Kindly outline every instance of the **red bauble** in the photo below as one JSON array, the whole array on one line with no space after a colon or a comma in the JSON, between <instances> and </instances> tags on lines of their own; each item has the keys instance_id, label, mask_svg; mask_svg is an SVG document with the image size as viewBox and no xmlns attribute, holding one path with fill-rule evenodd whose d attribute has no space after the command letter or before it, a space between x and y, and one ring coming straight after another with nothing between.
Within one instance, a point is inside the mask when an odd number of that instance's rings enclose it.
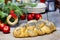
<instances>
[{"instance_id":1,"label":"red bauble","mask_svg":"<svg viewBox=\"0 0 60 40\"><path fill-rule=\"evenodd\" d=\"M25 20L26 18L26 14L24 14L20 16L20 18L21 20Z\"/></svg>"},{"instance_id":2,"label":"red bauble","mask_svg":"<svg viewBox=\"0 0 60 40\"><path fill-rule=\"evenodd\" d=\"M10 13L14 13L14 10L10 10Z\"/></svg>"},{"instance_id":3,"label":"red bauble","mask_svg":"<svg viewBox=\"0 0 60 40\"><path fill-rule=\"evenodd\" d=\"M40 2L45 3L46 0L40 0Z\"/></svg>"},{"instance_id":4,"label":"red bauble","mask_svg":"<svg viewBox=\"0 0 60 40\"><path fill-rule=\"evenodd\" d=\"M5 26L3 29L3 33L10 33L10 27L9 26Z\"/></svg>"},{"instance_id":5,"label":"red bauble","mask_svg":"<svg viewBox=\"0 0 60 40\"><path fill-rule=\"evenodd\" d=\"M0 30L2 31L5 26L5 25L1 23L0 26Z\"/></svg>"},{"instance_id":6,"label":"red bauble","mask_svg":"<svg viewBox=\"0 0 60 40\"><path fill-rule=\"evenodd\" d=\"M42 15L40 14L35 14L36 21L37 20L42 18Z\"/></svg>"},{"instance_id":7,"label":"red bauble","mask_svg":"<svg viewBox=\"0 0 60 40\"><path fill-rule=\"evenodd\" d=\"M27 20L29 21L33 19L33 16L30 14L27 15Z\"/></svg>"},{"instance_id":8,"label":"red bauble","mask_svg":"<svg viewBox=\"0 0 60 40\"><path fill-rule=\"evenodd\" d=\"M35 18L35 13L31 13L32 17Z\"/></svg>"},{"instance_id":9,"label":"red bauble","mask_svg":"<svg viewBox=\"0 0 60 40\"><path fill-rule=\"evenodd\" d=\"M11 16L16 19L17 17L17 16L14 12L14 10L11 10L10 13Z\"/></svg>"}]
</instances>

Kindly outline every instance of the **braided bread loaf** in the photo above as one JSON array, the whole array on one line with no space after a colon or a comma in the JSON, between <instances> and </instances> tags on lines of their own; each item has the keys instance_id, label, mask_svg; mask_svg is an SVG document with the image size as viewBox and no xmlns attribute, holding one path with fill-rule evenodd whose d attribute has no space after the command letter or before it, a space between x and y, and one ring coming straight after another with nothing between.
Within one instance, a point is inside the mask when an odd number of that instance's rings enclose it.
<instances>
[{"instance_id":1,"label":"braided bread loaf","mask_svg":"<svg viewBox=\"0 0 60 40\"><path fill-rule=\"evenodd\" d=\"M13 31L14 38L15 37L19 38L24 37L32 37L45 34L48 34L54 31L55 29L56 31L56 28L54 24L53 23L46 20L40 19L42 20L40 20L36 21L38 20L34 20L28 21L28 22L24 24L25 23L22 24Z\"/></svg>"}]
</instances>

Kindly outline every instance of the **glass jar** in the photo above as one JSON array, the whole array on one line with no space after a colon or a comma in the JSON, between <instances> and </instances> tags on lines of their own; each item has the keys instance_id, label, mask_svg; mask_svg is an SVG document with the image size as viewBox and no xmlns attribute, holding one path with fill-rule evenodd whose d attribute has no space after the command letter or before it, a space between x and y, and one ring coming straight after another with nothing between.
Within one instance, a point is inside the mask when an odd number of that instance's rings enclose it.
<instances>
[{"instance_id":1,"label":"glass jar","mask_svg":"<svg viewBox=\"0 0 60 40\"><path fill-rule=\"evenodd\" d=\"M56 5L55 7L56 3L55 5L55 0L54 1L52 0L46 0L47 5L46 3L47 6L47 10L50 12L56 11Z\"/></svg>"}]
</instances>

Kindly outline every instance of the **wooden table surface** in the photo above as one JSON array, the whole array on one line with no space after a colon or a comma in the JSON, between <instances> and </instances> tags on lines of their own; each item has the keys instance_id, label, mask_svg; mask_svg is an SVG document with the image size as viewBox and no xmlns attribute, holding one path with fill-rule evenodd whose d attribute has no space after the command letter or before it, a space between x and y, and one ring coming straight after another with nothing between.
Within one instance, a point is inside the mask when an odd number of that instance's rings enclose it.
<instances>
[{"instance_id":1,"label":"wooden table surface","mask_svg":"<svg viewBox=\"0 0 60 40\"><path fill-rule=\"evenodd\" d=\"M11 31L10 34L3 34L0 30L0 40L60 40L60 14L58 9L56 12L50 12L48 13L48 17L49 21L55 22L54 23L56 26L57 30L54 32L50 34L41 36L34 37L24 38L15 38L13 35L13 31L15 27L16 29L15 25L14 27L11 27ZM43 19L47 19L46 14L42 14L43 18ZM19 21L19 25L22 21L22 23L27 21L25 20L21 21Z\"/></svg>"}]
</instances>

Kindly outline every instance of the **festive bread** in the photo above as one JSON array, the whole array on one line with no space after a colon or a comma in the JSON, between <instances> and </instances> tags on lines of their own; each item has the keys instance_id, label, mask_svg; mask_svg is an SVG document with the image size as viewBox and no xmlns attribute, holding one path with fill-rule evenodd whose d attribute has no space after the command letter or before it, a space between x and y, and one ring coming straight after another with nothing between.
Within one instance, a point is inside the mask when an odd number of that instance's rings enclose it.
<instances>
[{"instance_id":1,"label":"festive bread","mask_svg":"<svg viewBox=\"0 0 60 40\"><path fill-rule=\"evenodd\" d=\"M28 30L33 30L36 26L36 22L38 21L34 20L32 20L26 23L28 24L26 26Z\"/></svg>"},{"instance_id":2,"label":"festive bread","mask_svg":"<svg viewBox=\"0 0 60 40\"><path fill-rule=\"evenodd\" d=\"M40 31L44 31L42 32L49 34L47 33L51 33L51 29L47 26L46 25L40 29L42 30Z\"/></svg>"},{"instance_id":3,"label":"festive bread","mask_svg":"<svg viewBox=\"0 0 60 40\"><path fill-rule=\"evenodd\" d=\"M46 34L50 34L52 32L56 30L56 28L54 24L52 24L54 23L46 20L40 19L42 20L35 21L37 20L33 20L29 21L26 23L21 24L20 26L16 28L13 32L14 37L19 38L20 38L23 37L21 38L28 37L34 37L40 35Z\"/></svg>"},{"instance_id":4,"label":"festive bread","mask_svg":"<svg viewBox=\"0 0 60 40\"><path fill-rule=\"evenodd\" d=\"M38 30L37 26L35 29L34 27L34 31L39 35L42 35L42 32L40 28Z\"/></svg>"},{"instance_id":5,"label":"festive bread","mask_svg":"<svg viewBox=\"0 0 60 40\"><path fill-rule=\"evenodd\" d=\"M22 24L13 31L13 35L16 37L25 37L24 33L26 29L26 24L24 23Z\"/></svg>"}]
</instances>

